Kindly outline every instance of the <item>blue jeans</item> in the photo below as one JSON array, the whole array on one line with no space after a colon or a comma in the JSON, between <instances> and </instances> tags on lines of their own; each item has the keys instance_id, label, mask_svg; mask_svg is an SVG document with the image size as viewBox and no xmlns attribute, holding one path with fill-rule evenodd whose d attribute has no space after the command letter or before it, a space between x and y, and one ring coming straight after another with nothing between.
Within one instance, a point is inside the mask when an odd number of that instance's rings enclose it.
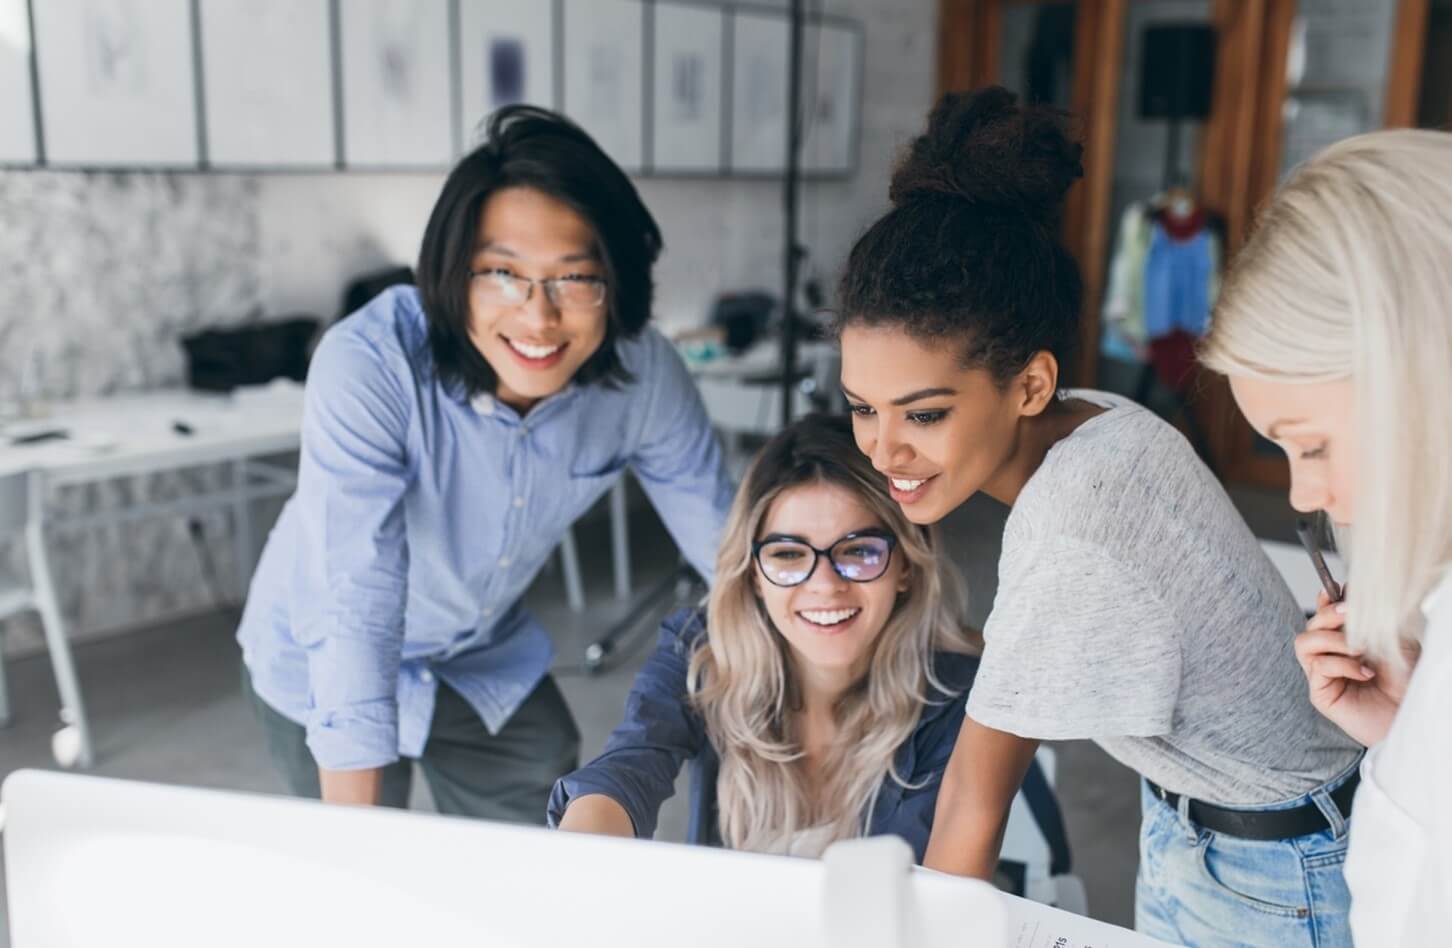
<instances>
[{"instance_id":1,"label":"blue jeans","mask_svg":"<svg viewBox=\"0 0 1452 948\"><path fill-rule=\"evenodd\" d=\"M1342 871L1347 849L1347 821L1329 795L1356 772L1354 766L1322 786L1296 799L1254 810L1278 810L1314 803L1328 819L1327 830L1287 840L1261 841L1231 837L1195 826L1187 816L1188 801L1182 798L1178 810L1162 801L1141 781L1143 817L1140 836L1140 863L1136 886L1136 930L1179 946L1265 946L1273 948L1352 946L1348 917L1350 896Z\"/></svg>"}]
</instances>

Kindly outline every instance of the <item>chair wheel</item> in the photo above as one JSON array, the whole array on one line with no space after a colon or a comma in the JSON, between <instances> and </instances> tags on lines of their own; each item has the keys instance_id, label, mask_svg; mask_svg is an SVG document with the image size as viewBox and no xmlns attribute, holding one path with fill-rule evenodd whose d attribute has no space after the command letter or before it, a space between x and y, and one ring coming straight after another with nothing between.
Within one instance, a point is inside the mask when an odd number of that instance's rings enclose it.
<instances>
[{"instance_id":1,"label":"chair wheel","mask_svg":"<svg viewBox=\"0 0 1452 948\"><path fill-rule=\"evenodd\" d=\"M79 763L81 755L81 736L78 728L73 725L67 725L54 733L51 740L52 753L56 762L60 767L69 769L75 767Z\"/></svg>"}]
</instances>

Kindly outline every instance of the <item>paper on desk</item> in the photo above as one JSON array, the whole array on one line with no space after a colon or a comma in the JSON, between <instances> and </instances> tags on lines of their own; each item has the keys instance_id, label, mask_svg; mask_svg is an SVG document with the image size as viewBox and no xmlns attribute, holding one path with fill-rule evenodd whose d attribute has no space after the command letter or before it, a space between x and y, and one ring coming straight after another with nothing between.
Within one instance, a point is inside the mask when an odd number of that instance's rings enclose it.
<instances>
[{"instance_id":1,"label":"paper on desk","mask_svg":"<svg viewBox=\"0 0 1452 948\"><path fill-rule=\"evenodd\" d=\"M1163 948L1167 943L1132 931L1005 893L1002 897L1005 910L1007 939L1004 948Z\"/></svg>"}]
</instances>

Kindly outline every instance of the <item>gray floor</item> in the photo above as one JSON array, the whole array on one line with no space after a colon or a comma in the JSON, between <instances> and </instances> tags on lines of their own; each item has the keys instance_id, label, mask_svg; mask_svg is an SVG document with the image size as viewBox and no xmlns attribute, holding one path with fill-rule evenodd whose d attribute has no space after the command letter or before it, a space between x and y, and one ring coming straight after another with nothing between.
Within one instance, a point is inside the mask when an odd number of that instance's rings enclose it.
<instances>
[{"instance_id":1,"label":"gray floor","mask_svg":"<svg viewBox=\"0 0 1452 948\"><path fill-rule=\"evenodd\" d=\"M282 790L261 748L259 731L237 692L238 654L232 638L236 613L221 611L194 619L175 622L82 647L76 653L97 743L97 774L178 784L266 792ZM1072 842L1076 872L1086 880L1091 914L1120 925L1131 924L1138 802L1135 776L1088 743L1060 746L1059 793ZM529 602L556 638L561 685L580 723L587 757L597 751L622 712L624 698L644 652L636 649L605 675L585 676L577 669L584 648L597 632L625 611L608 592L609 570L608 543L602 524L585 525L579 536L592 607L580 616L565 609L558 575L543 574L529 594ZM0 779L15 768L53 768L48 742L55 727L56 697L47 662L39 656L10 663L15 721L0 733ZM980 623L992 599L1003 509L987 500L970 503L944 523L951 550L969 579L974 620ZM632 524L637 589L644 589L674 566L674 554L658 522L647 509ZM1238 491L1235 499L1260 534L1284 538L1290 530L1290 512L1278 495ZM685 815L680 794L663 811L659 835L670 840L684 837ZM429 807L423 780L415 781L416 806ZM0 898L0 948L8 945L3 902ZM639 644L647 646L650 630L647 625Z\"/></svg>"}]
</instances>

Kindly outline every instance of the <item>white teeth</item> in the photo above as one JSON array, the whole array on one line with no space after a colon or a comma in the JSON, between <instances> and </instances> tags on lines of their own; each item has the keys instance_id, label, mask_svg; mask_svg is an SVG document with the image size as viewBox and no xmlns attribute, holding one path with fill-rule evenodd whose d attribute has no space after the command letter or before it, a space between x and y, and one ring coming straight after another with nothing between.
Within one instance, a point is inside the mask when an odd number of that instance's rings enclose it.
<instances>
[{"instance_id":1,"label":"white teeth","mask_svg":"<svg viewBox=\"0 0 1452 948\"><path fill-rule=\"evenodd\" d=\"M857 608L833 610L805 610L798 613L804 618L815 625L826 626L834 626L842 623L852 618L861 611Z\"/></svg>"},{"instance_id":2,"label":"white teeth","mask_svg":"<svg viewBox=\"0 0 1452 948\"><path fill-rule=\"evenodd\" d=\"M543 359L553 354L563 348L563 343L555 346L536 346L510 339L506 339L510 346L518 352L530 359Z\"/></svg>"},{"instance_id":3,"label":"white teeth","mask_svg":"<svg viewBox=\"0 0 1452 948\"><path fill-rule=\"evenodd\" d=\"M894 478L890 478L892 484L899 490L906 492L910 492L916 489L926 482L926 479L909 480Z\"/></svg>"}]
</instances>

